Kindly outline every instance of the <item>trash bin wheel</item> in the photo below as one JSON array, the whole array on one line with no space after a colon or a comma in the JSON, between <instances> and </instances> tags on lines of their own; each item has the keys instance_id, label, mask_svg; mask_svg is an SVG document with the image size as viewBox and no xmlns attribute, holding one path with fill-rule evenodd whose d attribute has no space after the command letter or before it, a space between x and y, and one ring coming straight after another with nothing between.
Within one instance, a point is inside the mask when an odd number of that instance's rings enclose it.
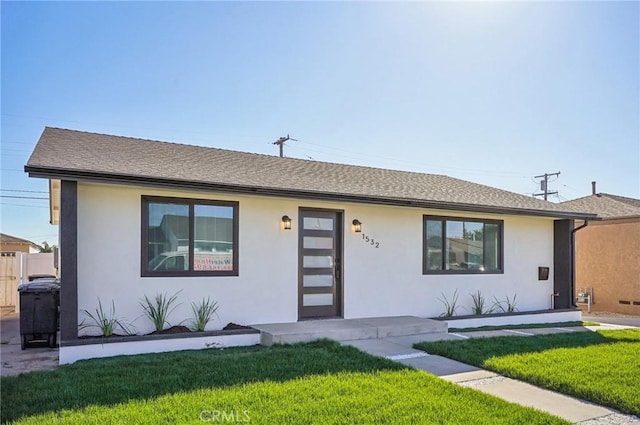
<instances>
[{"instance_id":1,"label":"trash bin wheel","mask_svg":"<svg viewBox=\"0 0 640 425\"><path fill-rule=\"evenodd\" d=\"M48 344L50 348L55 348L56 346L56 335L55 333L51 333L48 337Z\"/></svg>"},{"instance_id":2,"label":"trash bin wheel","mask_svg":"<svg viewBox=\"0 0 640 425\"><path fill-rule=\"evenodd\" d=\"M22 334L21 337L21 349L24 350L26 349L27 345L27 336L26 334Z\"/></svg>"}]
</instances>

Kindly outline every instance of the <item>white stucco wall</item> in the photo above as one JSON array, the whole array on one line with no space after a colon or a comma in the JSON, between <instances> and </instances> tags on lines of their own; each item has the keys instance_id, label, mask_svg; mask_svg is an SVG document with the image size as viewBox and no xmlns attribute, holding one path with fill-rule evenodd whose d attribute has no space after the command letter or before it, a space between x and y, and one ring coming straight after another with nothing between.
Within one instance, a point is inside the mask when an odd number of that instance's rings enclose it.
<instances>
[{"instance_id":1,"label":"white stucco wall","mask_svg":"<svg viewBox=\"0 0 640 425\"><path fill-rule=\"evenodd\" d=\"M405 208L357 206L349 209L352 214L363 222L363 232L381 242L380 249L373 249L358 239L357 235L348 234L345 243L345 264L350 263L345 270L345 317L361 317L371 315L372 307L382 316L407 314L431 317L440 315L444 308L438 298L451 299L456 288L459 295L459 304L463 307L458 314L471 314L472 301L470 294L480 290L490 306L494 296L500 299L517 294L517 308L522 311L550 308L550 295L553 289L553 277L546 281L538 281L538 266L553 267L553 220L515 216L502 216ZM504 220L504 274L468 275L422 275L422 220L424 214L441 215L472 218L490 218ZM350 300L361 300L364 302L350 302Z\"/></svg>"},{"instance_id":2,"label":"white stucco wall","mask_svg":"<svg viewBox=\"0 0 640 425\"><path fill-rule=\"evenodd\" d=\"M209 296L219 302L219 318L207 329L219 329L230 321L242 324L298 321L297 289L298 207L339 209L344 211L344 318L400 315L437 316L444 310L438 299L443 293L450 298L456 288L460 296L459 303L466 308L460 314L468 313L472 304L470 293L480 290L489 302L495 296L501 299L517 294L517 306L520 311L549 309L553 283L553 269L547 282L537 281L537 266L553 267L553 220L542 218L463 213L435 210L231 195L80 183L78 189L78 309L96 310L98 297L106 307L114 300L117 315L133 321L139 333L149 333L153 326L143 317L139 301L144 295L151 297L158 293L172 294L180 289L180 305L170 317L172 324L191 318L190 302ZM202 199L239 201L239 277L140 277L141 195L168 196ZM424 214L500 219L504 221L504 274L472 275L422 275L422 218ZM361 234L352 232L350 222L357 217L363 224L363 233L381 243L377 249L363 242ZM291 231L282 230L280 220L285 213L293 219ZM79 321L86 316L79 312Z\"/></svg>"}]
</instances>

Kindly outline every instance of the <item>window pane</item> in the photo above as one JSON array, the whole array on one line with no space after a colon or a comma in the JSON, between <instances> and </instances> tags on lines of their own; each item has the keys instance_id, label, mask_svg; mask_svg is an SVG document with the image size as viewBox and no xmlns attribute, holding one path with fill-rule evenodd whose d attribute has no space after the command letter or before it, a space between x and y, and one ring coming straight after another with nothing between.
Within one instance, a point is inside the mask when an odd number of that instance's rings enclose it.
<instances>
[{"instance_id":1,"label":"window pane","mask_svg":"<svg viewBox=\"0 0 640 425\"><path fill-rule=\"evenodd\" d=\"M426 266L428 270L442 270L442 221L438 220L426 220Z\"/></svg>"},{"instance_id":2,"label":"window pane","mask_svg":"<svg viewBox=\"0 0 640 425\"><path fill-rule=\"evenodd\" d=\"M484 233L485 243L485 260L484 262L486 270L491 271L496 271L501 269L500 256L499 228L499 224L486 224Z\"/></svg>"},{"instance_id":3,"label":"window pane","mask_svg":"<svg viewBox=\"0 0 640 425\"><path fill-rule=\"evenodd\" d=\"M464 238L466 245L466 251L464 261L462 265L465 270L475 270L484 271L483 239L484 227L484 223L478 222L464 222Z\"/></svg>"},{"instance_id":4,"label":"window pane","mask_svg":"<svg viewBox=\"0 0 640 425\"><path fill-rule=\"evenodd\" d=\"M195 205L194 208L194 270L233 270L233 207L227 206Z\"/></svg>"},{"instance_id":5,"label":"window pane","mask_svg":"<svg viewBox=\"0 0 640 425\"><path fill-rule=\"evenodd\" d=\"M149 203L148 217L149 221L148 234L148 255L150 271L170 271L187 270L189 262L189 225L188 221L189 211L188 205L178 204L171 204Z\"/></svg>"},{"instance_id":6,"label":"window pane","mask_svg":"<svg viewBox=\"0 0 640 425\"><path fill-rule=\"evenodd\" d=\"M307 237L306 235L303 239L303 248L308 249L333 249L333 238L329 237Z\"/></svg>"},{"instance_id":7,"label":"window pane","mask_svg":"<svg viewBox=\"0 0 640 425\"><path fill-rule=\"evenodd\" d=\"M447 257L446 266L448 270L475 270L484 271L483 260L483 223L477 222L447 221L446 225L447 233Z\"/></svg>"},{"instance_id":8,"label":"window pane","mask_svg":"<svg viewBox=\"0 0 640 425\"><path fill-rule=\"evenodd\" d=\"M303 267L308 268L328 268L333 267L333 261L331 256L303 256Z\"/></svg>"},{"instance_id":9,"label":"window pane","mask_svg":"<svg viewBox=\"0 0 640 425\"><path fill-rule=\"evenodd\" d=\"M463 237L464 229L463 222L457 221L446 221L446 232L447 236L446 241L446 270L458 270L462 268L460 264L463 260L464 256L464 248Z\"/></svg>"},{"instance_id":10,"label":"window pane","mask_svg":"<svg viewBox=\"0 0 640 425\"><path fill-rule=\"evenodd\" d=\"M329 287L333 285L334 281L333 274L326 274L322 275L303 275L303 287Z\"/></svg>"},{"instance_id":11,"label":"window pane","mask_svg":"<svg viewBox=\"0 0 640 425\"><path fill-rule=\"evenodd\" d=\"M330 293L326 294L303 294L303 306L318 306L333 305L333 294Z\"/></svg>"},{"instance_id":12,"label":"window pane","mask_svg":"<svg viewBox=\"0 0 640 425\"><path fill-rule=\"evenodd\" d=\"M334 226L333 219L327 218L305 217L303 221L303 225L304 229L309 230L333 230Z\"/></svg>"}]
</instances>

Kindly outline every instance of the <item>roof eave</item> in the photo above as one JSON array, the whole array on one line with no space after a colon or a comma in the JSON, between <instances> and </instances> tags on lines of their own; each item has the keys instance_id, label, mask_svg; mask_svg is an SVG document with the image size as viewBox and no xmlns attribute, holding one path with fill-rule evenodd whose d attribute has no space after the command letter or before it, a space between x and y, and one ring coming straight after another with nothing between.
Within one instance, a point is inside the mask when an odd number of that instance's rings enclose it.
<instances>
[{"instance_id":1,"label":"roof eave","mask_svg":"<svg viewBox=\"0 0 640 425\"><path fill-rule=\"evenodd\" d=\"M640 215L624 215L622 216L618 216L604 217L603 216L602 221L607 221L626 220L636 220L640 219Z\"/></svg>"},{"instance_id":2,"label":"roof eave","mask_svg":"<svg viewBox=\"0 0 640 425\"><path fill-rule=\"evenodd\" d=\"M33 166L25 165L25 171L32 177L78 181L87 181L103 183L137 185L203 190L212 190L221 192L310 199L332 201L344 201L382 205L401 206L436 209L499 214L520 215L583 220L598 220L597 215L588 213L580 213L564 211L553 211L471 204L403 198L375 197L377 196L347 194L263 187L254 187L225 184L220 184L141 176L101 173Z\"/></svg>"}]
</instances>

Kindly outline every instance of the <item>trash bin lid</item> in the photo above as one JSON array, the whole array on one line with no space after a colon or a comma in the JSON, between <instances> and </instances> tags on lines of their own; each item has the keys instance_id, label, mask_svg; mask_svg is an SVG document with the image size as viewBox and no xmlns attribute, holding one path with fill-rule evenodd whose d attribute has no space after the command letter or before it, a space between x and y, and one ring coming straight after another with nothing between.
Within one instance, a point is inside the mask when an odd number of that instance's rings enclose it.
<instances>
[{"instance_id":1,"label":"trash bin lid","mask_svg":"<svg viewBox=\"0 0 640 425\"><path fill-rule=\"evenodd\" d=\"M28 276L28 281L30 282L39 279L47 278L47 279L51 278L54 279L58 278L54 275L50 274L34 274Z\"/></svg>"},{"instance_id":2,"label":"trash bin lid","mask_svg":"<svg viewBox=\"0 0 640 425\"><path fill-rule=\"evenodd\" d=\"M27 283L23 283L18 286L18 292L44 292L59 291L60 287L59 280L55 278L40 278Z\"/></svg>"}]
</instances>

